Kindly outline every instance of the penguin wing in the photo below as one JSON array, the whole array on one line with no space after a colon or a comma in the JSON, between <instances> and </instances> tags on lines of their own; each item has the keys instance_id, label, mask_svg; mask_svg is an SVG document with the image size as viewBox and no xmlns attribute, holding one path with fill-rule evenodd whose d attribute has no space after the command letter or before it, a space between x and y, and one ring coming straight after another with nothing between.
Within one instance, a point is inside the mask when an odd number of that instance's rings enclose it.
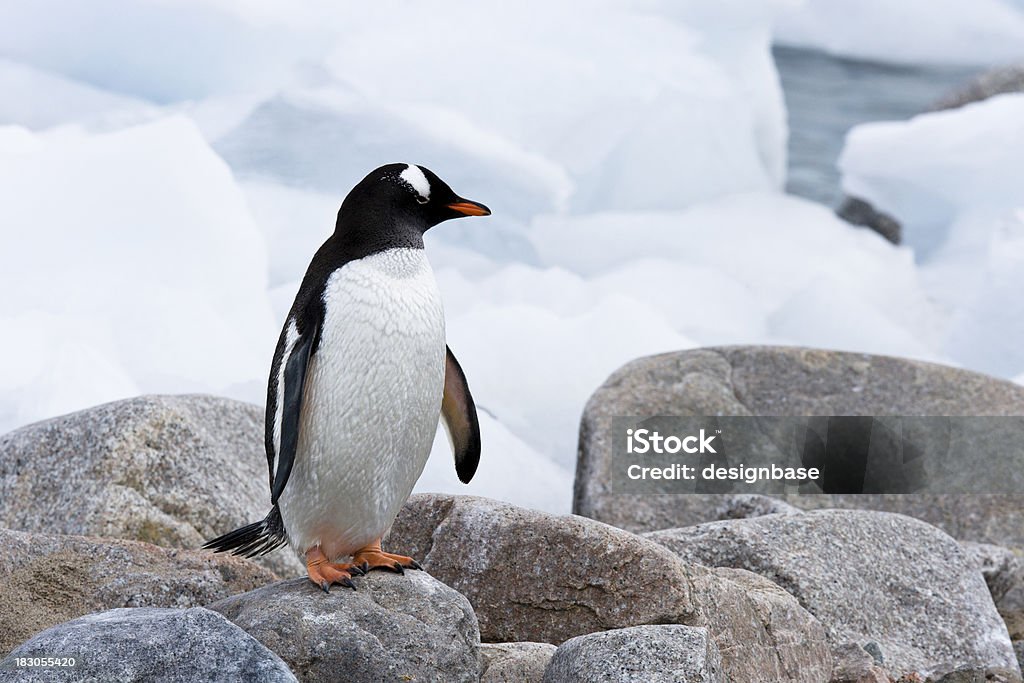
<instances>
[{"instance_id":1,"label":"penguin wing","mask_svg":"<svg viewBox=\"0 0 1024 683\"><path fill-rule=\"evenodd\" d=\"M442 417L452 444L457 474L462 483L469 483L475 473L479 463L481 444L477 410L462 369L451 350L446 345L446 365L442 406Z\"/></svg>"},{"instance_id":2,"label":"penguin wing","mask_svg":"<svg viewBox=\"0 0 1024 683\"><path fill-rule=\"evenodd\" d=\"M271 394L274 411L272 418L279 434L279 444L272 433L268 434L268 460L271 478L271 501L275 506L288 481L294 462L298 443L303 394L308 364L319 333L320 321L318 316L316 320L305 320L304 331L299 334L296 327L291 328L294 334L293 340L288 338L287 328L280 347L281 356L273 371L273 376L280 378L277 385L271 384ZM275 449L276 453L276 472L275 467Z\"/></svg>"}]
</instances>

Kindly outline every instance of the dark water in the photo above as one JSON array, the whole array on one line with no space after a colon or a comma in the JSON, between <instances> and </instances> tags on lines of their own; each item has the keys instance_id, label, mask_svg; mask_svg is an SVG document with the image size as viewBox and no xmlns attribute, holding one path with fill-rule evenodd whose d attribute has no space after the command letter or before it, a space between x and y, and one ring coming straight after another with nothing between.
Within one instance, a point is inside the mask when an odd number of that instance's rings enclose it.
<instances>
[{"instance_id":1,"label":"dark water","mask_svg":"<svg viewBox=\"0 0 1024 683\"><path fill-rule=\"evenodd\" d=\"M842 196L836 164L847 131L856 124L872 121L907 119L930 108L937 100L967 82L979 72L975 68L932 66L902 66L838 58L813 50L776 46L773 51L780 76L788 111L790 134L787 191L833 207L838 204Z\"/></svg>"}]
</instances>

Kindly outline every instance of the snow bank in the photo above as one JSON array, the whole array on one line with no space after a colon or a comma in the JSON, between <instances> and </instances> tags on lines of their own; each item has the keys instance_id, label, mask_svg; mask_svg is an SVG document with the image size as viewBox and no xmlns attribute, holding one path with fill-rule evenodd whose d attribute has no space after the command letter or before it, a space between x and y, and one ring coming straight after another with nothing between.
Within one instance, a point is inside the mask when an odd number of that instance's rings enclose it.
<instances>
[{"instance_id":1,"label":"snow bank","mask_svg":"<svg viewBox=\"0 0 1024 683\"><path fill-rule=\"evenodd\" d=\"M1024 206L1024 185L1020 180L1024 171L1024 95L1003 95L959 109L923 115L906 122L866 124L852 129L840 160L845 191L865 198L903 222L906 242L914 248L928 292L947 310L946 340L942 348L963 365L1005 376L1016 375L1024 366L1024 349L1010 341L1019 338L1024 312L1020 304L1020 292L1024 290L1024 259L1021 252L1021 211Z\"/></svg>"},{"instance_id":2,"label":"snow bank","mask_svg":"<svg viewBox=\"0 0 1024 683\"><path fill-rule=\"evenodd\" d=\"M571 511L572 470L555 465L550 459L530 447L485 411L480 411L482 450L480 464L472 481L467 485L459 481L456 473L450 444L443 428L438 430L430 458L414 492L428 492L483 496L562 515Z\"/></svg>"},{"instance_id":3,"label":"snow bank","mask_svg":"<svg viewBox=\"0 0 1024 683\"><path fill-rule=\"evenodd\" d=\"M838 55L878 62L987 65L1024 60L1024 4L1016 0L898 0L809 0L780 16L775 29L775 40L783 44L815 48Z\"/></svg>"},{"instance_id":4,"label":"snow bank","mask_svg":"<svg viewBox=\"0 0 1024 683\"><path fill-rule=\"evenodd\" d=\"M62 128L40 135L15 127L0 128L0 252L10 255L0 273L0 314L16 329L28 328L32 345L9 339L20 352L0 354L1 394L10 401L0 421L7 426L139 392L207 391L237 393L265 373L276 332L267 297L266 260L262 238L226 165L214 154L188 119L174 117L110 133L91 134L76 128Z\"/></svg>"}]
</instances>

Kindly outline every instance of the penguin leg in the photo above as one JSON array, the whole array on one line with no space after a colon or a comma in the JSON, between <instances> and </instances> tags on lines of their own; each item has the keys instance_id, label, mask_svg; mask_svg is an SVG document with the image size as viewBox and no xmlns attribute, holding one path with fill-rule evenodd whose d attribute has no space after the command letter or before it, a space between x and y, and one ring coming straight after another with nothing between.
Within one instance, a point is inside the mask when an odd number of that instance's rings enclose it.
<instances>
[{"instance_id":1,"label":"penguin leg","mask_svg":"<svg viewBox=\"0 0 1024 683\"><path fill-rule=\"evenodd\" d=\"M355 590L355 585L351 579L355 576L363 575L365 571L354 563L342 564L330 562L319 546L315 546L306 552L306 560L307 572L310 580L325 592L329 592L330 585L336 583L345 587Z\"/></svg>"},{"instance_id":2,"label":"penguin leg","mask_svg":"<svg viewBox=\"0 0 1024 683\"><path fill-rule=\"evenodd\" d=\"M382 552L380 538L373 542L356 551L353 555L353 563L365 572L376 569L404 573L404 569L423 569L412 557Z\"/></svg>"}]
</instances>

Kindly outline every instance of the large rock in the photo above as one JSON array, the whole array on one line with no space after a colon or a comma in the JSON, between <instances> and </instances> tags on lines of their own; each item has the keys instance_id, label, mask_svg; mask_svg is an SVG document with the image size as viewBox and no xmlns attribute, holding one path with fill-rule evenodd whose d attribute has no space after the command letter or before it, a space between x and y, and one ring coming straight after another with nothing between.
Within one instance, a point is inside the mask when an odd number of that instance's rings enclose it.
<instances>
[{"instance_id":1,"label":"large rock","mask_svg":"<svg viewBox=\"0 0 1024 683\"><path fill-rule=\"evenodd\" d=\"M482 657L482 675L479 683L541 683L547 666L556 650L556 646L546 643L516 642L510 643L481 644L480 650Z\"/></svg>"},{"instance_id":2,"label":"large rock","mask_svg":"<svg viewBox=\"0 0 1024 683\"><path fill-rule=\"evenodd\" d=\"M722 654L732 680L748 682L811 681L826 681L834 664L825 629L822 624L800 605L794 597L765 577L741 569L717 568L708 573L697 576L694 581L694 595L699 614L698 623L707 627Z\"/></svg>"},{"instance_id":3,"label":"large rock","mask_svg":"<svg viewBox=\"0 0 1024 683\"><path fill-rule=\"evenodd\" d=\"M208 539L265 516L269 509L268 476L263 441L263 408L211 396L187 395L183 396L144 396L104 405L30 425L0 437L0 525L23 531L88 535L143 541L169 547L196 548ZM260 560L264 565L283 575L303 573L303 566L293 554L285 549Z\"/></svg>"},{"instance_id":4,"label":"large rock","mask_svg":"<svg viewBox=\"0 0 1024 683\"><path fill-rule=\"evenodd\" d=\"M384 547L417 558L426 570L467 597L474 606L485 642L537 641L557 644L577 635L621 627L653 623L688 623L697 613L691 597L693 576L688 565L660 546L615 528L579 517L543 513L484 498L448 495L422 494L411 497L398 516Z\"/></svg>"},{"instance_id":5,"label":"large rock","mask_svg":"<svg viewBox=\"0 0 1024 683\"><path fill-rule=\"evenodd\" d=\"M191 550L168 549L140 542L17 532L0 528L0 654L4 654L39 631L89 613L119 607L195 607L264 585L278 579L271 571L243 559Z\"/></svg>"},{"instance_id":6,"label":"large rock","mask_svg":"<svg viewBox=\"0 0 1024 683\"><path fill-rule=\"evenodd\" d=\"M693 415L761 415L786 416L869 415L1024 415L1024 386L963 370L927 363L873 355L783 347L748 347L738 346L682 351L637 359L619 369L591 396L582 417L574 500L575 513L639 532L687 526L713 520L729 494L653 495L628 495L612 493L612 445L609 438L613 416ZM932 494L892 495L791 495L785 500L801 508L869 508L904 513L938 525L956 538L1024 548L1024 494L949 495L939 492Z\"/></svg>"},{"instance_id":7,"label":"large rock","mask_svg":"<svg viewBox=\"0 0 1024 683\"><path fill-rule=\"evenodd\" d=\"M736 680L751 682L821 681L832 665L822 626L790 596L764 580L737 572L718 572L681 560L665 548L630 533L577 516L547 514L481 498L430 494L414 496L403 508L386 542L386 548L417 557L428 571L469 598L480 621L482 639L489 641L537 641L558 644L577 635L639 625L673 623L706 627L722 652L725 671Z\"/></svg>"},{"instance_id":8,"label":"large rock","mask_svg":"<svg viewBox=\"0 0 1024 683\"><path fill-rule=\"evenodd\" d=\"M771 579L793 596L826 627L830 642L837 648L850 643L875 643L883 665L890 673L929 672L965 666L1017 667L1008 633L994 606L981 573L955 540L936 528L908 517L874 511L813 511L799 515L772 515L648 533L644 536L676 552L681 558L710 566L743 568Z\"/></svg>"},{"instance_id":9,"label":"large rock","mask_svg":"<svg viewBox=\"0 0 1024 683\"><path fill-rule=\"evenodd\" d=\"M726 676L722 666L721 656L707 629L675 625L651 625L620 629L575 637L562 644L555 653L545 673L543 683L590 683L596 681L607 683L633 683L640 680L649 683L724 683L733 679Z\"/></svg>"},{"instance_id":10,"label":"large rock","mask_svg":"<svg viewBox=\"0 0 1024 683\"><path fill-rule=\"evenodd\" d=\"M423 572L409 570L403 575L375 572L357 579L357 591L336 588L327 595L305 578L282 582L214 603L209 608L218 611L278 654L303 682L347 681L353 683L386 681L451 682L477 682L480 676L479 629L471 607L465 597Z\"/></svg>"},{"instance_id":11,"label":"large rock","mask_svg":"<svg viewBox=\"0 0 1024 683\"><path fill-rule=\"evenodd\" d=\"M201 608L186 609L126 608L87 615L44 631L19 647L0 663L0 675L3 679L29 683L39 682L158 681L169 683L219 683L225 681L251 681L255 683L283 683L297 681L281 659L255 639L217 613ZM76 659L74 668L18 668L15 659L20 657L55 657Z\"/></svg>"}]
</instances>

